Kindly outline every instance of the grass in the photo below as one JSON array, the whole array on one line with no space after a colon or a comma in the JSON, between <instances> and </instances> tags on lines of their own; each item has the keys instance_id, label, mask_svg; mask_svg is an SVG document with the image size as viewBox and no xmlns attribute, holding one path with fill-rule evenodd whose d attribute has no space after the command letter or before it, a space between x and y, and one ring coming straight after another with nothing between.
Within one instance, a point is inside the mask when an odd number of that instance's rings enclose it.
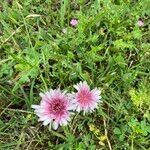
<instances>
[{"instance_id":1,"label":"grass","mask_svg":"<svg viewBox=\"0 0 150 150\"><path fill-rule=\"evenodd\" d=\"M64 0L57 1L55 0L10 0L6 1L2 0L0 3L0 98L0 150L30 150L39 149L44 150L48 149L57 150L82 150L87 149L94 150L98 149L105 150L116 150L120 149L139 150L150 150L150 67L149 20L149 0L143 0L139 1L111 0L104 1L96 0L87 1L79 0L74 1ZM38 104L40 100L39 93L46 91L50 88L57 88L66 89L69 91L73 90L72 85L85 80L93 87L101 87L103 104L93 113L84 115L81 113L74 117L72 122L67 126L54 131L49 131L47 127L43 127L41 123L37 121L37 117L32 113L31 104ZM76 27L71 27L69 23L72 18L77 18L79 23ZM144 26L140 27L136 24L139 19L144 20ZM64 28L68 31L66 33L62 32Z\"/></svg>"}]
</instances>

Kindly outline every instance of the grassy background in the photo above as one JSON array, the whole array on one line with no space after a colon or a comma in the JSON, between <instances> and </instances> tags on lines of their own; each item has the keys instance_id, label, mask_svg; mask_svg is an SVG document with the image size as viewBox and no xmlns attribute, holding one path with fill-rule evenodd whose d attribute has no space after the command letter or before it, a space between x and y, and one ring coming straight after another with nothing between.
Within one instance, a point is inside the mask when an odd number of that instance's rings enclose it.
<instances>
[{"instance_id":1,"label":"grassy background","mask_svg":"<svg viewBox=\"0 0 150 150\"><path fill-rule=\"evenodd\" d=\"M59 0L1 0L0 3L0 150L32 150L37 149L45 150L50 149L55 150L93 150L97 149L104 150L111 149L116 150L120 149L135 150L146 150L150 149L150 78L149 74L150 68L149 20L150 9L150 4L148 0L134 1L136 0L106 0L102 1L98 0L93 1L83 0ZM72 85L80 81L86 80L92 87L99 87L102 91L102 106L92 114L82 115L82 113L75 116L72 122L65 128L60 128L56 131L48 131L48 127L44 127L39 123L31 108L31 104L38 104L40 100L39 92L48 90L50 88L57 88L66 89L69 91L73 90ZM71 18L77 18L79 23L76 28L69 25ZM138 27L137 22L141 18L144 22L144 27Z\"/></svg>"}]
</instances>

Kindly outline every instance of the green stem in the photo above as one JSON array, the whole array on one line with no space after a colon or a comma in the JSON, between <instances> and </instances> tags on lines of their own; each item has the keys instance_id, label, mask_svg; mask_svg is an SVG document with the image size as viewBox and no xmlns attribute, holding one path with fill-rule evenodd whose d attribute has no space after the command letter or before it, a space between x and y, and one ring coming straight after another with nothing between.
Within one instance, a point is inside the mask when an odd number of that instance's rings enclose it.
<instances>
[{"instance_id":1,"label":"green stem","mask_svg":"<svg viewBox=\"0 0 150 150\"><path fill-rule=\"evenodd\" d=\"M2 86L0 84L0 88L4 90L6 92L10 94L19 99L24 100L24 99L12 93Z\"/></svg>"},{"instance_id":2,"label":"green stem","mask_svg":"<svg viewBox=\"0 0 150 150\"><path fill-rule=\"evenodd\" d=\"M67 140L67 138L61 134L53 130L51 130L52 134L53 134L58 137L63 138L61 139Z\"/></svg>"}]
</instances>

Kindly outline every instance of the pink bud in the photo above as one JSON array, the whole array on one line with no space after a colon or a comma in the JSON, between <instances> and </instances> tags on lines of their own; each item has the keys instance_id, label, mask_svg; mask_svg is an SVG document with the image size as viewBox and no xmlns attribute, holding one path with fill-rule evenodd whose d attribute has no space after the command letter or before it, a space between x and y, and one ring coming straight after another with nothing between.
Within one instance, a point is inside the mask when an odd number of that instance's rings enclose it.
<instances>
[{"instance_id":1,"label":"pink bud","mask_svg":"<svg viewBox=\"0 0 150 150\"><path fill-rule=\"evenodd\" d=\"M144 22L142 20L138 20L138 22L137 23L139 27L140 27L144 26Z\"/></svg>"},{"instance_id":2,"label":"pink bud","mask_svg":"<svg viewBox=\"0 0 150 150\"><path fill-rule=\"evenodd\" d=\"M70 22L70 23L72 26L76 26L78 24L78 20L76 19L72 19Z\"/></svg>"}]
</instances>

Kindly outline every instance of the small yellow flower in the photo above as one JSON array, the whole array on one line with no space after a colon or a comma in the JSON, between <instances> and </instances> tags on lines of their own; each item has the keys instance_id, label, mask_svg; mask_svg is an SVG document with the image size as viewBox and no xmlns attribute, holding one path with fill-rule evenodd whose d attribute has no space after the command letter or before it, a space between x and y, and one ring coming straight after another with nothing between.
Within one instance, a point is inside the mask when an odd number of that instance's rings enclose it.
<instances>
[{"instance_id":1,"label":"small yellow flower","mask_svg":"<svg viewBox=\"0 0 150 150\"><path fill-rule=\"evenodd\" d=\"M103 142L108 138L104 135L103 135L98 138L101 142Z\"/></svg>"},{"instance_id":2,"label":"small yellow flower","mask_svg":"<svg viewBox=\"0 0 150 150\"><path fill-rule=\"evenodd\" d=\"M29 113L26 117L27 120L31 120L32 119L32 115L30 114Z\"/></svg>"},{"instance_id":3,"label":"small yellow flower","mask_svg":"<svg viewBox=\"0 0 150 150\"><path fill-rule=\"evenodd\" d=\"M100 130L96 128L93 124L90 124L89 126L90 132L91 130L99 141L99 145L104 146L105 146L105 143L104 143L107 138L105 135L101 135Z\"/></svg>"},{"instance_id":4,"label":"small yellow flower","mask_svg":"<svg viewBox=\"0 0 150 150\"><path fill-rule=\"evenodd\" d=\"M95 128L94 133L95 134L97 135L101 133L100 132L99 130Z\"/></svg>"},{"instance_id":5,"label":"small yellow flower","mask_svg":"<svg viewBox=\"0 0 150 150\"><path fill-rule=\"evenodd\" d=\"M104 146L105 146L105 143L104 143L100 141L99 140L99 145Z\"/></svg>"},{"instance_id":6,"label":"small yellow flower","mask_svg":"<svg viewBox=\"0 0 150 150\"><path fill-rule=\"evenodd\" d=\"M94 131L95 130L95 126L91 124L90 126L89 124L89 127L90 131Z\"/></svg>"}]
</instances>

